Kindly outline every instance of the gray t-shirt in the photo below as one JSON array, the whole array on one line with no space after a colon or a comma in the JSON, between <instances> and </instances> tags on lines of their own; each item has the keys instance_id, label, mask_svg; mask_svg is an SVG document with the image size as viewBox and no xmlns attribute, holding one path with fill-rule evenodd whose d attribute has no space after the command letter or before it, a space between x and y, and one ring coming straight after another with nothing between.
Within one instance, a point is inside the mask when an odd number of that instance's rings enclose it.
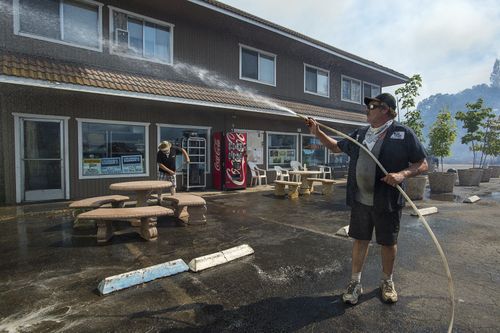
<instances>
[{"instance_id":1,"label":"gray t-shirt","mask_svg":"<svg viewBox=\"0 0 500 333\"><path fill-rule=\"evenodd\" d=\"M374 198L374 189L375 181L376 165L375 161L362 149L359 150L359 155L356 167L356 175L357 189L355 197L356 201L368 206L373 206ZM377 159L383 142L384 135L382 135L375 144L371 152Z\"/></svg>"}]
</instances>

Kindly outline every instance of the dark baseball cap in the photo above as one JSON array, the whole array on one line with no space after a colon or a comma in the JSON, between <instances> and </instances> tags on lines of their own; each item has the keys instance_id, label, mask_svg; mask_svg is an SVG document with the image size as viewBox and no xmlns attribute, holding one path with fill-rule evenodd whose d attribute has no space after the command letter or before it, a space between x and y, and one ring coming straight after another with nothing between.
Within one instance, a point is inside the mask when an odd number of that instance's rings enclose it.
<instances>
[{"instance_id":1,"label":"dark baseball cap","mask_svg":"<svg viewBox=\"0 0 500 333\"><path fill-rule=\"evenodd\" d=\"M373 98L365 97L364 99L364 103L368 106L370 102L375 101L386 104L386 105L394 111L396 111L396 101L394 97L391 94L387 93L383 93Z\"/></svg>"}]
</instances>

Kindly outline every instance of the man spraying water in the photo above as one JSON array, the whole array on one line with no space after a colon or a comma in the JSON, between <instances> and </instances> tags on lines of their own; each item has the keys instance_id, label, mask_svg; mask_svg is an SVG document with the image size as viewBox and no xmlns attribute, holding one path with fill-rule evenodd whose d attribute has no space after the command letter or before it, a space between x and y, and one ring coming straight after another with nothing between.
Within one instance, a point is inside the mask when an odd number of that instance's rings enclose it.
<instances>
[{"instance_id":1,"label":"man spraying water","mask_svg":"<svg viewBox=\"0 0 500 333\"><path fill-rule=\"evenodd\" d=\"M337 153L343 152L350 156L350 160L347 187L347 204L352 208L348 235L354 239L352 254L352 273L351 280L342 298L345 303L356 304L363 291L361 283L361 274L364 262L368 252L368 246L375 228L376 242L381 245L382 270L381 293L383 301L391 303L397 302L398 298L393 281L393 271L397 250L397 241L402 209L404 205L404 198L396 187L406 179L427 171L426 153L423 146L410 128L394 121L396 114L396 102L393 96L385 92L373 98L365 98L368 126L357 129L350 136L363 145L377 158L389 174L385 175L371 157L357 145L346 139L338 141L327 136L320 128L319 124L312 117L305 120L312 134L319 138L326 147Z\"/></svg>"}]
</instances>

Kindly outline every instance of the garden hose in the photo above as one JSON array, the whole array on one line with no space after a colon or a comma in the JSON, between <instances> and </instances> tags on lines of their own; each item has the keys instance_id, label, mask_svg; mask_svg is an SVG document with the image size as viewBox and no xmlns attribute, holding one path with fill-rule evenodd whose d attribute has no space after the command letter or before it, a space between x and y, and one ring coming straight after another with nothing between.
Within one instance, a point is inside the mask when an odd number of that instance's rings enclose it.
<instances>
[{"instance_id":1,"label":"garden hose","mask_svg":"<svg viewBox=\"0 0 500 333\"><path fill-rule=\"evenodd\" d=\"M448 286L451 303L451 316L448 329L448 333L451 333L453 328L455 309L455 297L453 281L446 257L435 235L425 219L413 202L399 185L395 185L397 189L410 204L413 209L418 216L420 221L428 232L434 243L442 260L448 281ZM386 176L388 173L375 156L363 145L349 136L343 133L318 122L318 125L350 141L354 143L364 150L374 161ZM307 121L307 117L298 114L290 110L292 112L298 117Z\"/></svg>"}]
</instances>

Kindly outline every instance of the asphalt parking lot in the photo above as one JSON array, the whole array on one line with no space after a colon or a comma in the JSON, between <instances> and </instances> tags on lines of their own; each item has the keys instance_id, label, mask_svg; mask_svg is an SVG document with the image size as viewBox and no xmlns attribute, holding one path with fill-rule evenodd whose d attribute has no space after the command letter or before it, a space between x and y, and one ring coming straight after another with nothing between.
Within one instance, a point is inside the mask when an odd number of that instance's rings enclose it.
<instances>
[{"instance_id":1,"label":"asphalt parking lot","mask_svg":"<svg viewBox=\"0 0 500 333\"><path fill-rule=\"evenodd\" d=\"M345 188L338 185L332 198L315 194L295 200L275 198L270 186L258 191L229 192L219 195L207 195L208 223L200 226L178 227L172 217L161 219L158 224L159 239L149 243L133 233L116 235L107 245L96 245L94 224L85 224L73 229L73 218L65 203L0 208L0 332L446 332L449 323L450 307L446 277L441 261L431 240L417 218L410 216L409 207L404 210L394 279L401 300L393 305L383 304L379 297L380 259L378 245L371 246L362 278L365 292L357 306L345 306L340 297L350 277L351 240L334 235L337 230L348 223L349 211L344 202ZM447 256L455 284L456 308L454 332L500 332L500 178L476 187L456 187L454 194L428 197L416 204L420 207L437 206L440 212L427 217ZM102 296L96 290L99 281L105 277L181 258L187 263L193 258L240 245L248 244L256 251L253 255L198 273L187 272ZM463 204L462 200L473 193L483 198L475 204Z\"/></svg>"}]
</instances>

